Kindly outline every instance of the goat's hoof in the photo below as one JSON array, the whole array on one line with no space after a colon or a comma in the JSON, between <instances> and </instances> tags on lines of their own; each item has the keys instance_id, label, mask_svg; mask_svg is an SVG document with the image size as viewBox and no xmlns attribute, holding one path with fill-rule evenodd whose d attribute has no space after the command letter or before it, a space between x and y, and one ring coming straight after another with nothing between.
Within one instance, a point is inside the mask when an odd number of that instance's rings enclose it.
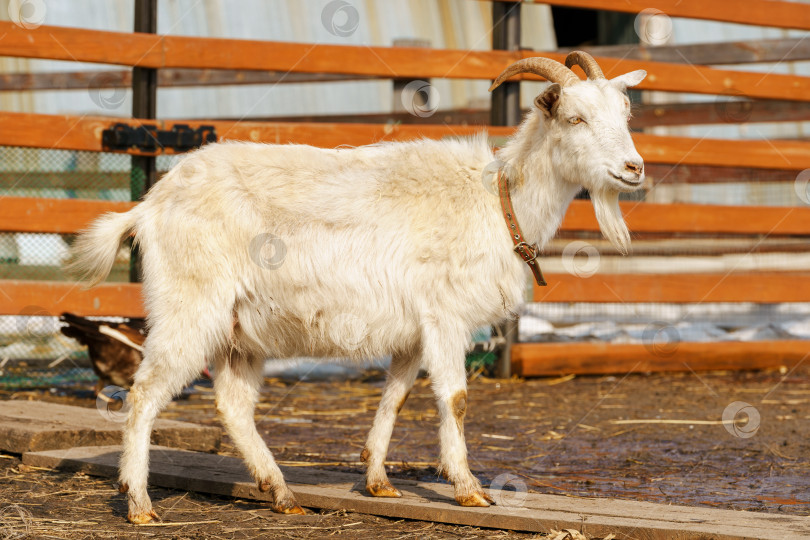
<instances>
[{"instance_id":1,"label":"goat's hoof","mask_svg":"<svg viewBox=\"0 0 810 540\"><path fill-rule=\"evenodd\" d=\"M271 505L273 511L283 514L288 514L305 515L306 511L301 507L293 500L291 501L286 501L279 503L275 503Z\"/></svg>"},{"instance_id":2,"label":"goat's hoof","mask_svg":"<svg viewBox=\"0 0 810 540\"><path fill-rule=\"evenodd\" d=\"M130 523L139 525L146 524L154 520L160 521L160 519L156 512L152 508L147 512L143 512L136 514L128 514L127 518Z\"/></svg>"},{"instance_id":3,"label":"goat's hoof","mask_svg":"<svg viewBox=\"0 0 810 540\"><path fill-rule=\"evenodd\" d=\"M366 492L375 497L397 498L402 497L402 493L389 482L387 480L382 482L378 482L366 485Z\"/></svg>"},{"instance_id":4,"label":"goat's hoof","mask_svg":"<svg viewBox=\"0 0 810 540\"><path fill-rule=\"evenodd\" d=\"M482 490L462 495L456 495L455 498L459 505L467 507L488 507L495 504L494 500Z\"/></svg>"}]
</instances>

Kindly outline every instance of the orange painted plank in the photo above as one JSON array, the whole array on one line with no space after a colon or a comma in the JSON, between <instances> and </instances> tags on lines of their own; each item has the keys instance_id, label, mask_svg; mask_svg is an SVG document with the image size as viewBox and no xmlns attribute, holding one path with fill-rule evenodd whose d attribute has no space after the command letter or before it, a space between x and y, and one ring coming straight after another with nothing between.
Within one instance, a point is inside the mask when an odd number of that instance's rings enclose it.
<instances>
[{"instance_id":1,"label":"orange painted plank","mask_svg":"<svg viewBox=\"0 0 810 540\"><path fill-rule=\"evenodd\" d=\"M29 197L0 197L0 230L7 232L26 232L75 233L85 228L96 218L101 214L107 212L125 212L135 205L131 202L120 202L77 199L60 199Z\"/></svg>"},{"instance_id":2,"label":"orange painted plank","mask_svg":"<svg viewBox=\"0 0 810 540\"><path fill-rule=\"evenodd\" d=\"M810 163L810 143L801 141L779 140L738 140L660 136L638 133L632 135L637 149L647 163L675 163L685 165L710 165L734 167L771 168L790 170L793 164L795 170L807 168Z\"/></svg>"},{"instance_id":3,"label":"orange painted plank","mask_svg":"<svg viewBox=\"0 0 810 540\"><path fill-rule=\"evenodd\" d=\"M241 140L274 143L300 143L323 147L334 147L345 144L355 146L382 141L411 140L423 137L433 138L467 136L477 134L484 130L491 136L506 137L513 132L513 128L488 126L449 126L437 124L404 125L276 122L249 122L190 120L154 121L108 117L53 115L4 112L0 111L0 145L102 151L101 136L103 129L120 122L131 125L152 124L167 130L176 124L187 124L194 128L204 124L214 126L220 139ZM779 140L774 141L703 139L634 134L637 148L647 162L686 165L706 165L776 169L795 171L810 168L810 142Z\"/></svg>"},{"instance_id":4,"label":"orange painted plank","mask_svg":"<svg viewBox=\"0 0 810 540\"><path fill-rule=\"evenodd\" d=\"M810 207L727 206L723 205L685 204L678 203L663 204L636 202L622 202L620 206L631 233L675 233L723 234L810 235ZM591 201L576 200L571 203L561 226L562 231L600 231Z\"/></svg>"},{"instance_id":5,"label":"orange painted plank","mask_svg":"<svg viewBox=\"0 0 810 540\"><path fill-rule=\"evenodd\" d=\"M782 366L791 367L803 362L810 354L810 341L795 340L752 342L679 342L675 339L667 343L645 344L567 343L519 343L512 346L512 372L524 377L545 376L555 376L567 374L618 374L656 372L666 371L671 372L778 368Z\"/></svg>"},{"instance_id":6,"label":"orange painted plank","mask_svg":"<svg viewBox=\"0 0 810 540\"><path fill-rule=\"evenodd\" d=\"M810 302L810 273L776 272L730 273L630 274L598 274L588 277L582 277L566 273L545 275L548 287L534 287L533 300L537 302L584 302L607 303L661 302L670 303L745 302L766 303L793 302Z\"/></svg>"},{"instance_id":7,"label":"orange painted plank","mask_svg":"<svg viewBox=\"0 0 810 540\"><path fill-rule=\"evenodd\" d=\"M335 45L174 36L155 36L47 26L26 30L8 22L0 22L0 55L92 62L162 68L236 69L306 73L334 73L392 78L441 78L494 79L506 66L522 57L541 55L560 60L565 57L558 53L530 51L479 51ZM702 66L598 57L598 61L609 76L636 69L646 69L650 76L637 87L641 89L712 94L722 94L730 91L751 97L810 101L810 77L780 74L766 74L718 69ZM524 78L540 79L532 74Z\"/></svg>"},{"instance_id":8,"label":"orange painted plank","mask_svg":"<svg viewBox=\"0 0 810 540\"><path fill-rule=\"evenodd\" d=\"M83 316L110 316L145 317L145 312L141 297L141 285L133 283L105 283L88 290L82 289L80 283L46 281L0 280L0 315L17 315L26 312L57 316L66 311Z\"/></svg>"},{"instance_id":9,"label":"orange painted plank","mask_svg":"<svg viewBox=\"0 0 810 540\"><path fill-rule=\"evenodd\" d=\"M724 206L716 205L633 203L620 203L630 231L637 233L668 233L782 235L810 235L810 208L793 207ZM131 208L135 203L76 199L55 199L31 197L2 197L0 201L0 231L73 233L85 228L92 219L105 212L122 212ZM600 231L590 201L577 201L571 203L560 230L565 231Z\"/></svg>"},{"instance_id":10,"label":"orange painted plank","mask_svg":"<svg viewBox=\"0 0 810 540\"><path fill-rule=\"evenodd\" d=\"M620 1L611 0L523 0L531 2L562 6L633 13L637 13L649 8L660 10L670 17L683 17L781 28L810 30L810 5L798 2L767 0L627 0Z\"/></svg>"},{"instance_id":11,"label":"orange painted plank","mask_svg":"<svg viewBox=\"0 0 810 540\"><path fill-rule=\"evenodd\" d=\"M281 144L292 143L309 144L322 147L335 147L341 145L358 146L382 141L411 140L424 137L433 138L474 135L482 131L482 126L447 126L439 124L407 125L277 122L239 122L235 121L175 120L169 121L87 116L49 115L0 111L0 145L66 149L73 150L102 151L101 132L116 123L124 123L132 126L154 125L162 129L168 129L177 124L185 124L195 128L201 125L214 125L220 140L241 140ZM489 135L507 136L514 131L511 127L488 127ZM161 153L172 154L171 149Z\"/></svg>"}]
</instances>

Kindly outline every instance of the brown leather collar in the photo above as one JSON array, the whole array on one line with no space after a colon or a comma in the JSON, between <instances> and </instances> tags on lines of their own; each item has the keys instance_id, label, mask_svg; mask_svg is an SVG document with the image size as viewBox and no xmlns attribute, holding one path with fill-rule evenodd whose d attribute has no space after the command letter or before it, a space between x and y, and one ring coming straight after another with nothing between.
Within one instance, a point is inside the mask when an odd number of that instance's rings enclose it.
<instances>
[{"instance_id":1,"label":"brown leather collar","mask_svg":"<svg viewBox=\"0 0 810 540\"><path fill-rule=\"evenodd\" d=\"M525 241L515 215L510 196L507 183L508 179L502 174L502 170L498 169L498 189L503 215L509 229L510 235L514 244L514 250L529 266L533 274L536 281L539 286L546 286L547 284L537 261L539 250L537 244L530 245Z\"/></svg>"}]
</instances>

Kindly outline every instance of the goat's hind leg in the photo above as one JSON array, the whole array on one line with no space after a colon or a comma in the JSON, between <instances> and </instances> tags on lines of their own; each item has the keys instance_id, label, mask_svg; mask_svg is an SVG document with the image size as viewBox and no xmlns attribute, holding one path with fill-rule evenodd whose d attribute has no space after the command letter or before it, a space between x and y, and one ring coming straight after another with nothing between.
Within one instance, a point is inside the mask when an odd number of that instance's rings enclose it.
<instances>
[{"instance_id":1,"label":"goat's hind leg","mask_svg":"<svg viewBox=\"0 0 810 540\"><path fill-rule=\"evenodd\" d=\"M214 381L216 396L216 405L222 421L236 446L242 455L251 473L256 480L260 490L264 492L270 491L273 497L272 509L278 513L296 514L305 514L304 510L297 504L293 494L286 484L282 474L272 455L256 428L254 417L255 404L258 398L258 391L263 379L262 371L263 363L260 359L232 350L228 356L217 361L215 366Z\"/></svg>"},{"instance_id":2,"label":"goat's hind leg","mask_svg":"<svg viewBox=\"0 0 810 540\"><path fill-rule=\"evenodd\" d=\"M411 389L420 367L420 360L417 355L405 353L395 353L392 358L391 366L381 400L365 446L361 454L361 460L367 463L366 484L366 491L373 496L382 497L401 497L401 492L392 485L388 479L384 465L390 440L397 415L404 404Z\"/></svg>"},{"instance_id":3,"label":"goat's hind leg","mask_svg":"<svg viewBox=\"0 0 810 540\"><path fill-rule=\"evenodd\" d=\"M120 462L120 491L128 496L128 520L135 524L143 524L159 518L152 507L147 491L150 437L155 418L160 412L205 366L204 354L191 352L181 355L167 343L161 342L158 332L153 332L146 341L144 359L136 374L134 383L126 399L129 411L123 434L123 451ZM187 352L192 348L186 346Z\"/></svg>"}]
</instances>

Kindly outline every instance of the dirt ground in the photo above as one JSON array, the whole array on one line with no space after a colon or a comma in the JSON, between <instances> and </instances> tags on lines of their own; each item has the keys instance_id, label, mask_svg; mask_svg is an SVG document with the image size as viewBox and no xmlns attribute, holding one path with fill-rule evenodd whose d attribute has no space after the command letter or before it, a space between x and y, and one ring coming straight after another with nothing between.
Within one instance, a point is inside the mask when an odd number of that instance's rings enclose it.
<instances>
[{"instance_id":1,"label":"dirt ground","mask_svg":"<svg viewBox=\"0 0 810 540\"><path fill-rule=\"evenodd\" d=\"M507 473L520 477L509 489L574 496L594 496L810 516L810 410L810 365L792 371L689 373L498 381L479 377L470 382L466 428L471 468L485 485L502 482ZM280 516L253 502L150 487L156 510L166 522L140 528L125 523L126 504L110 479L25 467L17 456L0 454L0 538L119 538L321 538L529 538L542 536L335 512L313 513L306 516ZM260 431L280 463L361 473L359 456L382 389L383 372L368 372L359 380L307 382L268 379L255 415ZM395 485L397 477L439 481L435 468L438 451L437 418L428 379L420 379L403 409L391 442L389 474ZM173 402L162 417L216 425L212 389L199 384L192 392ZM62 388L54 391L0 392L0 399L41 399L95 408L95 401L87 388ZM225 437L221 453L235 455L229 439ZM739 422L722 424L724 418Z\"/></svg>"}]
</instances>

